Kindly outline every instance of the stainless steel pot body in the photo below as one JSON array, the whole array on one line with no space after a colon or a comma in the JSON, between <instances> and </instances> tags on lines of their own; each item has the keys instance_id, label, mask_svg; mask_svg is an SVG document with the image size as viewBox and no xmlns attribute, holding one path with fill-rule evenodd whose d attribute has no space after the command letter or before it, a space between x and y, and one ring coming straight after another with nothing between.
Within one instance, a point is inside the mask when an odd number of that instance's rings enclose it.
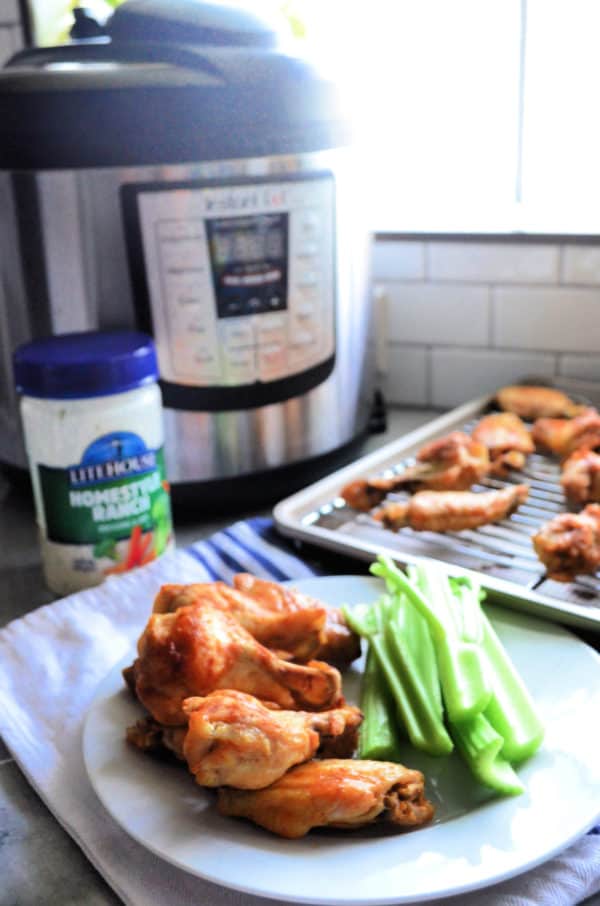
<instances>
[{"instance_id":1,"label":"stainless steel pot body","mask_svg":"<svg viewBox=\"0 0 600 906\"><path fill-rule=\"evenodd\" d=\"M373 346L368 264L370 243L360 190L365 181L357 177L353 155L347 148L320 152L200 163L139 167L0 173L0 307L2 391L0 397L0 461L24 467L26 463L19 423L18 404L11 376L11 353L17 345L37 336L79 330L140 326L134 300L136 288L128 257L122 206L123 187L132 184L164 184L200 181L217 187L231 181L294 179L325 172L332 176L335 232L333 255L334 331L335 360L333 370L318 386L283 400L243 409L233 408L230 401L221 412L165 407L166 452L169 475L174 482L208 481L242 475L299 462L333 451L356 437L367 426L374 387Z\"/></svg>"}]
</instances>

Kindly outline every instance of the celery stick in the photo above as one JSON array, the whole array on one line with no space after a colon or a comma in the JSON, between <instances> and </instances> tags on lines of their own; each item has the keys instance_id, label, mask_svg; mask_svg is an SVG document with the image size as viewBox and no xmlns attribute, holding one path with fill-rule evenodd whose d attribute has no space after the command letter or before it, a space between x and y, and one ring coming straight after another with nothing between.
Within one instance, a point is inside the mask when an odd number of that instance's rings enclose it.
<instances>
[{"instance_id":1,"label":"celery stick","mask_svg":"<svg viewBox=\"0 0 600 906\"><path fill-rule=\"evenodd\" d=\"M484 712L487 719L504 740L501 754L509 761L519 762L531 756L541 744L544 734L544 728L536 712L530 695L487 617L483 613L483 646L487 659L493 693L492 698Z\"/></svg>"},{"instance_id":2,"label":"celery stick","mask_svg":"<svg viewBox=\"0 0 600 906\"><path fill-rule=\"evenodd\" d=\"M364 604L360 604L350 608L345 605L342 608L346 622L351 629L363 638L368 638L379 630L377 619L377 613L372 605Z\"/></svg>"},{"instance_id":3,"label":"celery stick","mask_svg":"<svg viewBox=\"0 0 600 906\"><path fill-rule=\"evenodd\" d=\"M443 719L443 706L441 689L434 644L427 622L405 595L401 598L403 606L400 611L402 622L400 630L406 639L406 648L414 661L414 669L418 672L439 717Z\"/></svg>"},{"instance_id":4,"label":"celery stick","mask_svg":"<svg viewBox=\"0 0 600 906\"><path fill-rule=\"evenodd\" d=\"M389 607L386 616L384 628L384 638L388 653L393 663L399 679L407 693L414 709L418 712L420 729L425 741L419 748L433 755L447 754L452 751L453 745L443 722L443 716L437 706L437 700L430 690L432 679L437 677L437 668L434 652L430 664L423 670L419 669L411 651L411 634L409 628L412 617L412 606L409 601L394 600Z\"/></svg>"},{"instance_id":5,"label":"celery stick","mask_svg":"<svg viewBox=\"0 0 600 906\"><path fill-rule=\"evenodd\" d=\"M371 566L371 572L385 578L389 588L405 594L427 621L435 646L440 682L448 718L453 721L465 720L483 711L491 699L492 692L490 684L485 674L484 660L480 646L473 640L474 630L470 623L466 624L462 620L460 603L450 587L446 575L433 564L426 568L418 567L419 587L415 587L390 559L380 555L377 562Z\"/></svg>"},{"instance_id":6,"label":"celery stick","mask_svg":"<svg viewBox=\"0 0 600 906\"><path fill-rule=\"evenodd\" d=\"M391 604L389 596L384 596L371 608L364 605L352 608L343 607L343 611L349 626L369 641L390 693L394 700L401 723L406 730L410 742L418 749L434 755L447 753L452 750L453 744L418 678L411 676L410 666L403 654L402 646L392 648L390 644L391 634L384 626Z\"/></svg>"},{"instance_id":7,"label":"celery stick","mask_svg":"<svg viewBox=\"0 0 600 906\"><path fill-rule=\"evenodd\" d=\"M400 762L399 741L393 711L393 704L371 643L370 643L367 653L365 670L362 677L360 704L364 719L360 729L358 752L360 758Z\"/></svg>"},{"instance_id":8,"label":"celery stick","mask_svg":"<svg viewBox=\"0 0 600 906\"><path fill-rule=\"evenodd\" d=\"M475 778L481 783L504 795L514 795L524 792L524 787L508 761L500 754L503 744L503 740L483 714L479 714L468 720L451 725L451 731L457 747Z\"/></svg>"},{"instance_id":9,"label":"celery stick","mask_svg":"<svg viewBox=\"0 0 600 906\"><path fill-rule=\"evenodd\" d=\"M459 606L456 611L460 616L460 629L463 639L479 644L483 643L483 623L480 602L480 586L467 577L448 577L449 588L457 599Z\"/></svg>"}]
</instances>

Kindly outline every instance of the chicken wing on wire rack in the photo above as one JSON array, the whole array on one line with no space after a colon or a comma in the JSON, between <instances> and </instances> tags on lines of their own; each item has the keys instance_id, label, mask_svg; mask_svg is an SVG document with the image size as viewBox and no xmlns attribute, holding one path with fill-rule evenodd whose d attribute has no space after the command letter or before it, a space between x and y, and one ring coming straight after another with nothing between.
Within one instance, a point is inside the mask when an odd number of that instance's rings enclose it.
<instances>
[{"instance_id":1,"label":"chicken wing on wire rack","mask_svg":"<svg viewBox=\"0 0 600 906\"><path fill-rule=\"evenodd\" d=\"M495 400L489 397L465 405L432 422L429 438L425 429L418 430L412 443L412 435L389 444L381 450L381 457L369 455L369 485L380 483L368 512L353 510L335 483L335 474L328 484L320 482L321 498L307 492L297 495L298 507L286 501L277 516L286 533L297 537L294 522L304 540L309 541L314 527L317 545L324 529L331 549L367 559L383 548L398 559L424 556L433 558L485 574L490 592L497 588L498 599L548 615L550 607L559 619L580 625L600 626L600 579L596 573L569 573L569 581L556 582L537 555L531 537L566 508L565 487L561 487L561 462L544 448L528 454L522 469L508 463L504 474L492 468L473 484L472 491L479 494L527 483L529 487L528 499L520 502L518 509L496 522L465 529L440 531L415 531L409 527L392 532L372 517L381 503L406 505L409 499L397 478L419 464L418 453L423 446L440 440L439 434L458 433L469 435L487 417L494 414ZM599 418L593 409L594 404L600 405L600 386L575 384L569 396L565 393L549 401L539 412L566 415L566 405L571 418L560 421L579 424L585 421L593 429L592 421ZM346 487L364 487L364 480L347 470ZM494 452L490 444L493 467Z\"/></svg>"}]
</instances>

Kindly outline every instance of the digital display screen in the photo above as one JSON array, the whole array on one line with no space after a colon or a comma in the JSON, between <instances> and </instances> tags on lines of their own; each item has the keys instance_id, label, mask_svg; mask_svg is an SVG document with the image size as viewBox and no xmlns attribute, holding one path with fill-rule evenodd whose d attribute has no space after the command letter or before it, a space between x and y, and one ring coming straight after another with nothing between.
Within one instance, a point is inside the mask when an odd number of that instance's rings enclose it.
<instances>
[{"instance_id":1,"label":"digital display screen","mask_svg":"<svg viewBox=\"0 0 600 906\"><path fill-rule=\"evenodd\" d=\"M287 305L287 271L288 213L275 213L226 218L207 219L206 224L218 318L224 318L285 309Z\"/></svg>"}]
</instances>

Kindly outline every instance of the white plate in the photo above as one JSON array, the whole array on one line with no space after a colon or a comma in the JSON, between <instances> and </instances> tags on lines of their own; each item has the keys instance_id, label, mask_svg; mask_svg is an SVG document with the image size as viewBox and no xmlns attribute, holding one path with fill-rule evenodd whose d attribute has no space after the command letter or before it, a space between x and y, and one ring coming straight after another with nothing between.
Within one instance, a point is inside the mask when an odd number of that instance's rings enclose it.
<instances>
[{"instance_id":1,"label":"white plate","mask_svg":"<svg viewBox=\"0 0 600 906\"><path fill-rule=\"evenodd\" d=\"M404 762L426 773L428 794L438 807L434 824L408 833L382 832L372 828L350 832L335 831L313 832L301 840L283 840L245 821L218 816L212 793L202 791L181 766L159 763L126 746L123 730L140 716L141 708L124 689L119 669L114 670L101 685L86 721L84 732L84 757L91 783L106 809L131 836L157 855L191 873L230 888L267 897L313 904L398 904L465 892L511 877L551 857L596 823L600 814L600 764L597 729L600 710L600 660L594 651L561 628L525 615L490 607L487 612L531 691L547 728L543 747L518 771L527 789L519 798L492 799L472 781L457 756L439 759L427 758L407 747ZM302 580L290 584L333 605L371 600L382 590L378 579L351 576ZM354 669L344 676L344 690L350 699L357 695L359 671Z\"/></svg>"}]
</instances>

